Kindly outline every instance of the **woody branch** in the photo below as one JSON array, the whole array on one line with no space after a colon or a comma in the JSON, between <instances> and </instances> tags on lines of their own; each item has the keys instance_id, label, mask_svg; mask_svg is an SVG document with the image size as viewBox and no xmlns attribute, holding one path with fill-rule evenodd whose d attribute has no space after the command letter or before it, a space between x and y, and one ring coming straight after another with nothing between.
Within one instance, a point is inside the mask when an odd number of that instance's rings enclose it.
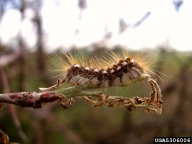
<instances>
[{"instance_id":1,"label":"woody branch","mask_svg":"<svg viewBox=\"0 0 192 144\"><path fill-rule=\"evenodd\" d=\"M60 87L62 88L56 90L39 92L20 92L12 93L0 94L0 102L13 104L16 105L23 107L27 107L40 108L43 103L47 103L57 101L55 100L63 101L62 99L66 98L64 97L66 96L70 96L70 95L82 90L83 85L81 86L76 86L65 88Z\"/></svg>"},{"instance_id":2,"label":"woody branch","mask_svg":"<svg viewBox=\"0 0 192 144\"><path fill-rule=\"evenodd\" d=\"M40 93L34 92L20 92L14 93L0 94L0 100L1 104L2 102L4 103L8 103L20 106L21 107L27 107L40 108L42 103L45 103L52 102L59 99L59 95L58 97L55 92L51 91L49 91L47 92Z\"/></svg>"},{"instance_id":3,"label":"woody branch","mask_svg":"<svg viewBox=\"0 0 192 144\"><path fill-rule=\"evenodd\" d=\"M162 104L161 96L161 92L159 87L157 83L152 79L148 79L148 81L152 89L152 91L149 97L145 97L141 98L137 96L132 98L123 97L119 96L105 96L102 92L98 91L86 91L88 86L87 84L71 86L72 87L66 87L61 84L59 79L57 84L51 87L47 88L40 88L41 92L20 92L14 93L0 94L0 102L3 103L9 103L20 106L20 107L24 107L41 108L42 104L57 101L65 108L66 108L74 102L74 97L80 96L84 96L84 97L88 103L89 101L94 107L98 107L102 106L107 103L108 107L113 107L124 106L130 111L138 107L140 108L144 108L144 111L150 112L153 111L157 113L157 114L161 114ZM93 98L97 98L96 100Z\"/></svg>"}]
</instances>

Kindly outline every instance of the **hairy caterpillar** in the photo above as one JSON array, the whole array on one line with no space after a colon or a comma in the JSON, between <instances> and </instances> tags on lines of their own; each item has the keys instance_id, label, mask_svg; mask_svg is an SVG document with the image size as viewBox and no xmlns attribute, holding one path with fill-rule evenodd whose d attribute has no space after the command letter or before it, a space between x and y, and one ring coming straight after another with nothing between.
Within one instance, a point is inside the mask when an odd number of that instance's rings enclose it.
<instances>
[{"instance_id":1,"label":"hairy caterpillar","mask_svg":"<svg viewBox=\"0 0 192 144\"><path fill-rule=\"evenodd\" d=\"M56 73L60 76L63 77L62 82L66 82L72 84L79 84L89 83L90 88L91 87L100 88L104 88L116 86L126 86L138 81L146 79L150 77L150 73L155 73L151 70L147 55L137 55L133 57L132 57L125 51L124 50L122 54L117 54L111 51L110 51L106 57L97 58L96 56L89 56L89 57L82 54L80 54L72 55L71 53L65 54L64 58L58 57L60 58L56 60L52 59L53 67L50 67L51 72Z\"/></svg>"},{"instance_id":2,"label":"hairy caterpillar","mask_svg":"<svg viewBox=\"0 0 192 144\"><path fill-rule=\"evenodd\" d=\"M106 55L108 56L98 58L94 55L88 56L81 54L74 54L69 53L65 54L63 58L58 56L58 59L52 59L53 66L48 68L51 73L56 74L60 77L55 85L47 88L38 88L42 91L55 91L61 99L59 101L64 108L66 108L70 105L72 101L72 97L77 96L84 96L85 99L96 107L108 103L108 107L120 106L123 105L131 112L135 107L141 107L146 108L143 110L149 112L154 111L161 115L162 109L162 99L161 90L159 86L155 80L151 78L151 74L155 74L158 76L155 72L155 70L151 69L151 63L148 59L148 55L145 54L141 55L131 56L125 51L121 54L117 54L111 51ZM127 86L142 80L147 80L151 87L152 92L150 93L149 97L139 98L140 97L126 98L111 96L106 96L101 93L103 92L95 92L89 90L100 88L106 88L120 86L118 87ZM92 96L97 96L98 100L94 100L88 96ZM68 87L68 84L73 85ZM60 94L65 97L60 97Z\"/></svg>"}]
</instances>

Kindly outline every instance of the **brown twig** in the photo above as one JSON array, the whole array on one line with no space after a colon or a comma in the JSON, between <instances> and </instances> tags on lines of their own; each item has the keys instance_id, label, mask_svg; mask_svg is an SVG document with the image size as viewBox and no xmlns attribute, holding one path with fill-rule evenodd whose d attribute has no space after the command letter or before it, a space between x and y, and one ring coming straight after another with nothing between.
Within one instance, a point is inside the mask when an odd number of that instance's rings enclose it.
<instances>
[{"instance_id":1,"label":"brown twig","mask_svg":"<svg viewBox=\"0 0 192 144\"><path fill-rule=\"evenodd\" d=\"M27 142L28 139L24 132L23 132L20 121L17 116L16 109L17 108L13 105L9 105L9 109L12 119L17 130L20 138L21 138L23 142Z\"/></svg>"},{"instance_id":2,"label":"brown twig","mask_svg":"<svg viewBox=\"0 0 192 144\"><path fill-rule=\"evenodd\" d=\"M52 102L59 99L60 98L55 92L49 91L47 92L40 93L32 92L22 92L14 93L0 94L0 102L13 104L16 105L23 107L27 107L40 108L43 102L44 103Z\"/></svg>"},{"instance_id":3,"label":"brown twig","mask_svg":"<svg viewBox=\"0 0 192 144\"><path fill-rule=\"evenodd\" d=\"M27 140L27 138L21 127L21 125L16 113L16 109L15 109L14 105L9 105L9 110L14 123L18 131L19 135L22 140L26 142ZM3 89L4 89L4 93L8 93L10 90L10 88L8 82L7 77L3 69L3 68L0 67L0 73L2 81Z\"/></svg>"},{"instance_id":4,"label":"brown twig","mask_svg":"<svg viewBox=\"0 0 192 144\"><path fill-rule=\"evenodd\" d=\"M154 80L150 78L149 77L148 81L152 89L151 95L148 97L141 98L137 96L133 97L134 98L129 98L117 96L105 96L105 95L101 93L99 96L99 98L95 100L91 97L84 97L85 100L90 103L95 107L100 107L107 103L108 107L115 107L124 106L128 109L127 110L131 112L132 111L136 108L144 108L144 111L149 112L153 111L157 113L157 114L161 114L162 112L162 102L163 104L162 98L161 91L158 85L155 80Z\"/></svg>"},{"instance_id":5,"label":"brown twig","mask_svg":"<svg viewBox=\"0 0 192 144\"><path fill-rule=\"evenodd\" d=\"M8 135L1 130L0 131L0 143L3 144L9 144L9 139Z\"/></svg>"},{"instance_id":6,"label":"brown twig","mask_svg":"<svg viewBox=\"0 0 192 144\"><path fill-rule=\"evenodd\" d=\"M130 98L115 96L105 96L102 92L94 91L93 92L87 91L83 91L88 88L88 84L77 85L69 87L66 87L66 86L65 82L64 85L60 83L60 80L58 80L56 86L55 84L53 89L53 87L47 88L41 88L42 92L36 93L38 92L20 92L16 93L0 94L0 102L9 103L10 103L23 107L27 107L40 108L42 104L43 103L47 103L52 102L57 100L65 109L74 102L73 96L74 97L81 96L85 96L84 98L89 102L93 104L94 107L103 106L101 105L108 104L108 107L122 106L122 105L126 107L129 111L133 111L136 107L143 108L144 108L144 111L149 112L154 111L158 114L161 114L162 110L162 104L163 102L160 88L156 82L156 81L148 77L148 81L152 89L152 91L149 97L139 98L141 97L136 97ZM99 99L95 100L91 97L96 97Z\"/></svg>"}]
</instances>

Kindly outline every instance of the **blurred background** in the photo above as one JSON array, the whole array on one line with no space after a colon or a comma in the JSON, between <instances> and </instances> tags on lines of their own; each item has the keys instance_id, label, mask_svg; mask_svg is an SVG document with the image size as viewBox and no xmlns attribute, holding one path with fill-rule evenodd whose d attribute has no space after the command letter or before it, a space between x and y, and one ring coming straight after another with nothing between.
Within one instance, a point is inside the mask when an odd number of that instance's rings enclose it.
<instances>
[{"instance_id":1,"label":"blurred background","mask_svg":"<svg viewBox=\"0 0 192 144\"><path fill-rule=\"evenodd\" d=\"M192 39L192 1L188 0L133 0L53 0L0 0L0 93L27 91L38 91L38 87L48 87L56 83L56 79L50 77L45 68L50 64L49 57L54 57L56 54L61 55L69 51L75 53L80 51L93 52L98 56L105 55L109 49L117 52L122 49L126 49L131 53L137 53L143 51L150 51L152 59L156 62L154 69L160 73L157 73L162 80L154 76L157 80L161 87L164 101L162 115L157 115L154 113L146 114L141 109L137 109L130 113L124 108L109 108L105 106L100 108L94 108L83 100L79 100L72 106L65 110L57 103L52 103L45 105L40 109L21 108L13 105L4 104L0 114L0 141L7 134L11 142L27 144L106 144L128 144L153 143L155 137L167 136L165 137L176 136L181 137L188 136L192 136L192 125L191 121L192 115L192 88ZM120 88L113 93L106 89L106 93L130 97L137 96L148 96L150 90L147 83L141 82L127 88Z\"/></svg>"}]
</instances>

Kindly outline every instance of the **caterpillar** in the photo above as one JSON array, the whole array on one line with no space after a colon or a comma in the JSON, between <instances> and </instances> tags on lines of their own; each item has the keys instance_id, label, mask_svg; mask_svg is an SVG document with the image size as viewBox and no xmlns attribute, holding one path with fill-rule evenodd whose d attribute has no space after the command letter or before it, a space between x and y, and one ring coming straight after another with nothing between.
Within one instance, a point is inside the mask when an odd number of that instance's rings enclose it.
<instances>
[{"instance_id":1,"label":"caterpillar","mask_svg":"<svg viewBox=\"0 0 192 144\"><path fill-rule=\"evenodd\" d=\"M94 55L86 56L83 54L78 54L74 55L70 53L64 54L64 58L60 57L56 60L52 58L53 67L49 67L49 70L53 73L58 75L62 77L62 82L66 82L72 84L77 84L82 85L80 84L89 83L89 87L98 88L105 88L117 86L127 86L138 81L140 81L146 79L150 77L150 74L154 74L154 72L151 68L150 63L146 54L142 54L134 56L130 56L128 52L124 51L123 50L121 54L115 54L117 53L111 51L106 55L108 56L98 58Z\"/></svg>"},{"instance_id":2,"label":"caterpillar","mask_svg":"<svg viewBox=\"0 0 192 144\"><path fill-rule=\"evenodd\" d=\"M67 108L72 102L74 96L83 96L87 102L93 103L94 107L101 106L105 103L108 103L108 106L111 107L123 105L131 112L135 107L144 107L144 111L148 112L153 111L158 112L156 113L161 114L162 110L162 99L161 90L159 86L155 80L150 76L154 74L158 76L152 68L151 62L148 58L148 54L141 54L133 56L130 56L128 52L124 51L120 54L110 51L107 55L99 58L94 55L74 54L68 53L61 57L59 55L57 59L52 59L53 66L47 68L53 74L60 77L55 85L47 88L39 88L40 91L55 91L58 95L60 97L59 101L64 108ZM132 99L112 96L106 96L101 93L103 92L95 92L89 90L100 88L106 88L119 86L120 87L132 85L132 84L143 80L147 80L151 87L152 92L151 92L149 97L140 98L138 97L133 97ZM86 95L97 96L98 98L96 101ZM69 83L73 86L68 86ZM61 93L64 97L60 96Z\"/></svg>"}]
</instances>

